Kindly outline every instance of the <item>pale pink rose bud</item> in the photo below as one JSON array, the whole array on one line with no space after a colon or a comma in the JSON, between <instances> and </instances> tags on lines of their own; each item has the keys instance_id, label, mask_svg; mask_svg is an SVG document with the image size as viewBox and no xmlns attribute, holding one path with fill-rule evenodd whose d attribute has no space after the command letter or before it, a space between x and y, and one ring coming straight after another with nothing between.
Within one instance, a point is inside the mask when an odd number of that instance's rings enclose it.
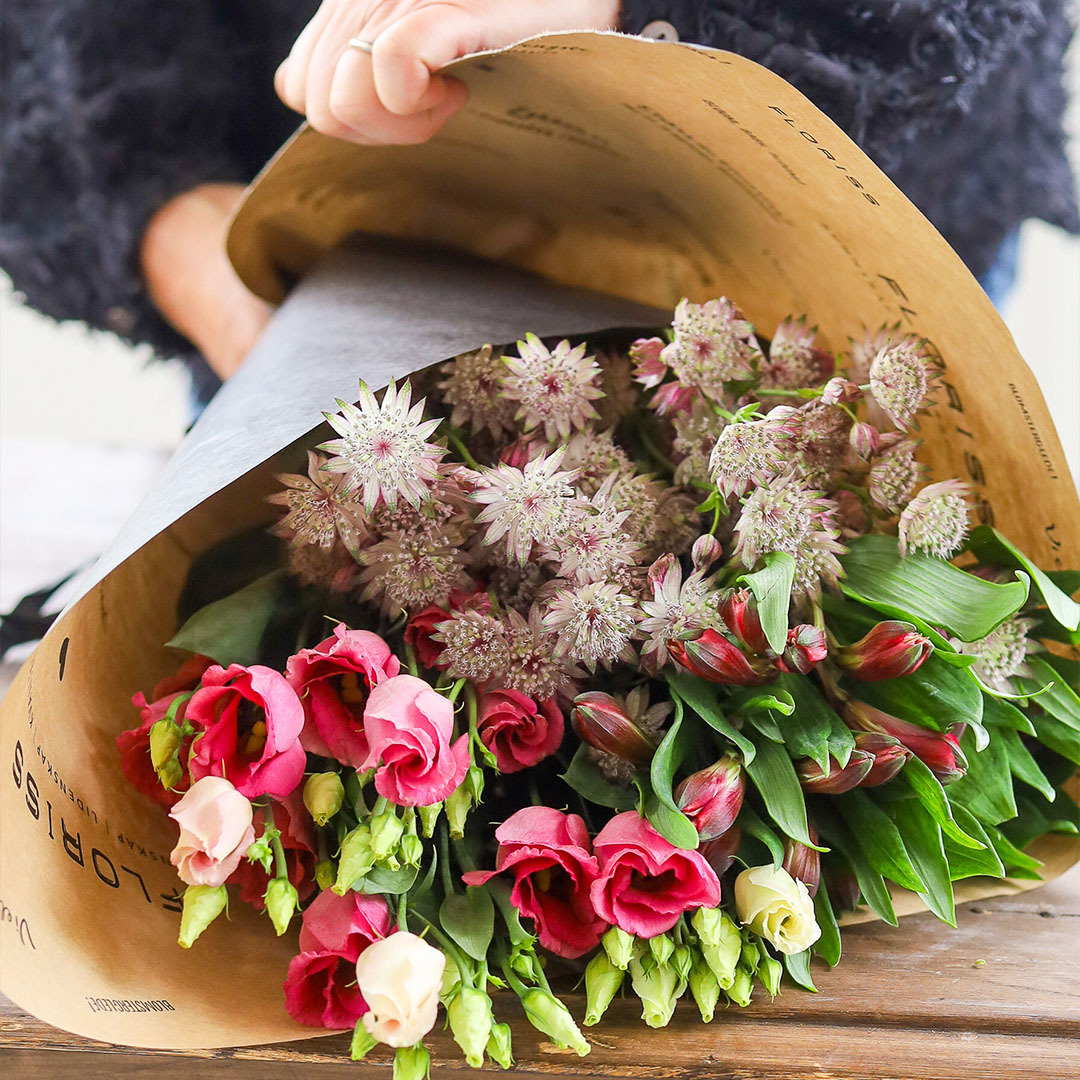
<instances>
[{"instance_id":1,"label":"pale pink rose bud","mask_svg":"<svg viewBox=\"0 0 1080 1080\"><path fill-rule=\"evenodd\" d=\"M667 366L661 359L661 353L665 346L665 342L657 337L637 339L629 348L629 357L634 364L634 379L646 389L659 385L667 371Z\"/></svg>"},{"instance_id":2,"label":"pale pink rose bud","mask_svg":"<svg viewBox=\"0 0 1080 1080\"><path fill-rule=\"evenodd\" d=\"M825 384L820 400L825 405L847 404L857 400L863 395L857 384L840 377L834 377Z\"/></svg>"},{"instance_id":3,"label":"pale pink rose bud","mask_svg":"<svg viewBox=\"0 0 1080 1080\"><path fill-rule=\"evenodd\" d=\"M819 663L826 659L828 652L824 631L818 627L808 624L801 624L789 630L787 646L784 651L783 661L787 669L806 675Z\"/></svg>"},{"instance_id":4,"label":"pale pink rose bud","mask_svg":"<svg viewBox=\"0 0 1080 1080\"><path fill-rule=\"evenodd\" d=\"M646 735L612 696L604 692L590 691L576 696L571 716L572 727L582 741L603 752L609 753L638 765L648 764L657 748L655 742Z\"/></svg>"},{"instance_id":5,"label":"pale pink rose bud","mask_svg":"<svg viewBox=\"0 0 1080 1080\"><path fill-rule=\"evenodd\" d=\"M722 547L719 541L711 534L702 534L693 544L691 556L695 570L704 572L722 556Z\"/></svg>"},{"instance_id":6,"label":"pale pink rose bud","mask_svg":"<svg viewBox=\"0 0 1080 1080\"><path fill-rule=\"evenodd\" d=\"M225 778L213 776L206 776L195 782L168 814L180 826L180 836L169 859L186 885L221 886L237 868L243 855L255 838L251 803Z\"/></svg>"},{"instance_id":7,"label":"pale pink rose bud","mask_svg":"<svg viewBox=\"0 0 1080 1080\"><path fill-rule=\"evenodd\" d=\"M702 841L716 840L732 827L742 805L745 788L745 780L740 762L734 756L726 755L709 767L694 773L681 782L675 793L677 805L695 826Z\"/></svg>"},{"instance_id":8,"label":"pale pink rose bud","mask_svg":"<svg viewBox=\"0 0 1080 1080\"><path fill-rule=\"evenodd\" d=\"M912 624L896 620L887 620L877 624L860 640L850 645L843 646L835 651L834 658L847 674L862 681L876 681L900 677L915 672L933 651L933 646L928 638L918 632Z\"/></svg>"},{"instance_id":9,"label":"pale pink rose bud","mask_svg":"<svg viewBox=\"0 0 1080 1080\"><path fill-rule=\"evenodd\" d=\"M815 896L820 882L821 870L821 856L818 851L790 838L784 838L784 856L782 867L795 879L804 883L810 896ZM816 831L812 825L808 825L809 835L816 845L818 840Z\"/></svg>"},{"instance_id":10,"label":"pale pink rose bud","mask_svg":"<svg viewBox=\"0 0 1080 1080\"><path fill-rule=\"evenodd\" d=\"M863 460L868 460L879 452L880 446L880 433L876 427L864 421L858 421L851 428L849 434L849 443L853 451Z\"/></svg>"},{"instance_id":11,"label":"pale pink rose bud","mask_svg":"<svg viewBox=\"0 0 1080 1080\"><path fill-rule=\"evenodd\" d=\"M761 625L757 609L756 601L749 589L733 589L722 598L719 609L721 616L727 628L747 646L754 654L764 654L769 652L768 642Z\"/></svg>"}]
</instances>

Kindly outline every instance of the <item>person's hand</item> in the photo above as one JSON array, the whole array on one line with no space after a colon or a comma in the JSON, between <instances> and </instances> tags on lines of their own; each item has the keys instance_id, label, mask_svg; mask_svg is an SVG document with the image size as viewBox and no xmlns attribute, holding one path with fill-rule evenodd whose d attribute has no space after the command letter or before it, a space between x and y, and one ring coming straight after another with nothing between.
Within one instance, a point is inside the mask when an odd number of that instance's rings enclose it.
<instances>
[{"instance_id":1,"label":"person's hand","mask_svg":"<svg viewBox=\"0 0 1080 1080\"><path fill-rule=\"evenodd\" d=\"M467 53L504 46L548 30L614 29L618 18L619 0L326 0L296 40L291 52L276 72L275 83L280 98L322 133L366 144L411 144L426 141L464 104L468 91L457 78L434 74L451 61ZM370 54L348 44L353 37L373 44Z\"/></svg>"},{"instance_id":2,"label":"person's hand","mask_svg":"<svg viewBox=\"0 0 1080 1080\"><path fill-rule=\"evenodd\" d=\"M225 250L225 239L229 221L245 188L239 184L206 184L173 198L154 215L142 236L141 267L149 295L165 319L200 350L213 370L224 380L235 372L266 325L273 308L248 291L231 266Z\"/></svg>"}]
</instances>

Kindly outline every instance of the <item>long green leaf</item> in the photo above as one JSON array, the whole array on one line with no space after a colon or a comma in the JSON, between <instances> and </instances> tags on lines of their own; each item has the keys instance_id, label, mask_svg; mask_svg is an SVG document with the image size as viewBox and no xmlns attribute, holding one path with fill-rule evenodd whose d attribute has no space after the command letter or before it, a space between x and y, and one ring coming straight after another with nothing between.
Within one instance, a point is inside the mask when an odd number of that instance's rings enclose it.
<instances>
[{"instance_id":1,"label":"long green leaf","mask_svg":"<svg viewBox=\"0 0 1080 1080\"><path fill-rule=\"evenodd\" d=\"M965 776L949 786L948 796L950 804L963 805L982 822L996 825L1015 816L1016 808L1005 733L1006 729L996 728L989 744L984 750L976 752L971 734L965 733L961 738L961 746L968 760L968 770Z\"/></svg>"},{"instance_id":2,"label":"long green leaf","mask_svg":"<svg viewBox=\"0 0 1080 1080\"><path fill-rule=\"evenodd\" d=\"M444 899L439 915L442 928L473 960L484 961L494 933L494 906L491 897L483 887L468 886L463 894L451 894Z\"/></svg>"},{"instance_id":3,"label":"long green leaf","mask_svg":"<svg viewBox=\"0 0 1080 1080\"><path fill-rule=\"evenodd\" d=\"M811 950L806 950L802 952L783 956L783 961L788 974L797 985L809 991L817 993L817 989L813 982L810 972L810 962Z\"/></svg>"},{"instance_id":4,"label":"long green leaf","mask_svg":"<svg viewBox=\"0 0 1080 1080\"><path fill-rule=\"evenodd\" d=\"M967 835L955 822L949 799L943 787L929 768L917 757L911 757L895 782L908 784L919 800L944 833L948 835L961 846L977 849L983 846L981 841Z\"/></svg>"},{"instance_id":5,"label":"long green leaf","mask_svg":"<svg viewBox=\"0 0 1080 1080\"><path fill-rule=\"evenodd\" d=\"M1041 880L1041 875L1037 872L1043 863L1029 855L1013 844L1000 829L993 826L984 826L988 838L1005 867L1010 877L1031 880Z\"/></svg>"},{"instance_id":6,"label":"long green leaf","mask_svg":"<svg viewBox=\"0 0 1080 1080\"><path fill-rule=\"evenodd\" d=\"M759 569L741 576L737 580L747 585L756 599L759 619L764 633L771 649L778 654L782 653L787 642L789 605L795 570L795 560L784 552L772 552L763 555Z\"/></svg>"},{"instance_id":7,"label":"long green leaf","mask_svg":"<svg viewBox=\"0 0 1080 1080\"><path fill-rule=\"evenodd\" d=\"M864 790L856 789L841 798L845 819L873 868L884 877L909 890L918 892L925 888L910 860L901 836L891 818L872 799Z\"/></svg>"},{"instance_id":8,"label":"long green leaf","mask_svg":"<svg viewBox=\"0 0 1080 1080\"><path fill-rule=\"evenodd\" d=\"M1053 751L1080 766L1080 732L1046 713L1036 712L1032 715L1032 722L1040 742Z\"/></svg>"},{"instance_id":9,"label":"long green leaf","mask_svg":"<svg viewBox=\"0 0 1080 1080\"><path fill-rule=\"evenodd\" d=\"M1008 701L995 697L985 697L984 702L984 724L991 728L1008 727L1028 735L1035 735L1035 730L1028 716L1018 708Z\"/></svg>"},{"instance_id":10,"label":"long green leaf","mask_svg":"<svg viewBox=\"0 0 1080 1080\"><path fill-rule=\"evenodd\" d=\"M927 890L918 893L930 910L948 924L955 927L955 906L949 865L945 855L941 828L924 806L916 800L905 799L889 804L889 810L903 838L905 847L919 876L927 884Z\"/></svg>"},{"instance_id":11,"label":"long green leaf","mask_svg":"<svg viewBox=\"0 0 1080 1080\"><path fill-rule=\"evenodd\" d=\"M959 847L948 837L944 837L944 846L950 869L950 876L953 881L976 876L987 876L1002 879L1005 875L1005 869L981 823L968 811L962 806L957 805L953 807L955 816L966 832L983 842L984 847L980 850Z\"/></svg>"},{"instance_id":12,"label":"long green leaf","mask_svg":"<svg viewBox=\"0 0 1080 1080\"><path fill-rule=\"evenodd\" d=\"M895 538L876 534L859 537L850 542L849 552L840 559L847 576L841 583L845 594L887 615L933 627L944 627L963 641L974 641L984 637L1003 621L1018 611L1028 598L1029 579L1025 573L1017 571L1017 581L1001 584L992 583L968 573L945 561L917 552L901 557Z\"/></svg>"},{"instance_id":13,"label":"long green leaf","mask_svg":"<svg viewBox=\"0 0 1080 1080\"><path fill-rule=\"evenodd\" d=\"M813 947L815 953L820 956L831 967L837 966L841 957L842 950L841 937L838 925L824 881L821 881L814 899L815 915L821 931L821 936Z\"/></svg>"},{"instance_id":14,"label":"long green leaf","mask_svg":"<svg viewBox=\"0 0 1080 1080\"><path fill-rule=\"evenodd\" d=\"M744 763L748 765L755 755L755 745L731 724L721 710L717 687L685 672L671 672L667 677L672 696L681 699L684 705L737 747L742 755Z\"/></svg>"},{"instance_id":15,"label":"long green leaf","mask_svg":"<svg viewBox=\"0 0 1080 1080\"><path fill-rule=\"evenodd\" d=\"M994 738L1004 746L1008 761L1008 767L1016 778L1038 790L1045 798L1052 800L1056 794L1054 786L1044 773L1022 740L1018 732L1010 728L1003 727L995 731Z\"/></svg>"},{"instance_id":16,"label":"long green leaf","mask_svg":"<svg viewBox=\"0 0 1080 1080\"><path fill-rule=\"evenodd\" d=\"M830 753L840 761L842 767L847 764L855 738L827 702L809 677L792 673L781 674L777 684L794 700L794 711L782 722L781 729L783 739L793 759L809 758L817 763L826 774L830 770Z\"/></svg>"},{"instance_id":17,"label":"long green leaf","mask_svg":"<svg viewBox=\"0 0 1080 1080\"><path fill-rule=\"evenodd\" d=\"M862 847L840 815L834 813L824 805L816 810L816 822L823 837L841 853L855 875L863 900L882 920L893 926L898 925L890 894L880 873L874 869Z\"/></svg>"},{"instance_id":18,"label":"long green leaf","mask_svg":"<svg viewBox=\"0 0 1080 1080\"><path fill-rule=\"evenodd\" d=\"M804 796L792 762L785 747L763 738L756 743L756 753L753 760L745 763L746 770L762 796L766 809L778 827L789 837L816 849L821 850L809 837Z\"/></svg>"},{"instance_id":19,"label":"long green leaf","mask_svg":"<svg viewBox=\"0 0 1080 1080\"><path fill-rule=\"evenodd\" d=\"M581 745L576 752L567 771L559 777L581 797L598 805L621 811L633 809L635 805L635 799L632 792L608 780L590 757L587 746Z\"/></svg>"},{"instance_id":20,"label":"long green leaf","mask_svg":"<svg viewBox=\"0 0 1080 1080\"><path fill-rule=\"evenodd\" d=\"M779 867L783 861L784 855L784 848L783 843L777 835L759 816L748 803L744 802L740 810L737 822L742 831L760 841L768 850L772 858L774 867Z\"/></svg>"},{"instance_id":21,"label":"long green leaf","mask_svg":"<svg viewBox=\"0 0 1080 1080\"><path fill-rule=\"evenodd\" d=\"M1029 657L1027 663L1033 674L1034 678L1018 678L1013 680L1019 684L1022 690L1034 693L1047 684L1051 684L1048 689L1038 695L1037 705L1062 723L1080 732L1080 698L1074 689L1070 688L1050 664L1038 657Z\"/></svg>"},{"instance_id":22,"label":"long green leaf","mask_svg":"<svg viewBox=\"0 0 1080 1080\"><path fill-rule=\"evenodd\" d=\"M685 714L681 703L676 698L674 719L653 757L650 768L650 777L653 799L646 801L646 814L649 821L660 834L676 847L693 850L698 847L699 837L694 824L678 809L673 796L673 778L694 744L695 733L692 724L685 723Z\"/></svg>"}]
</instances>

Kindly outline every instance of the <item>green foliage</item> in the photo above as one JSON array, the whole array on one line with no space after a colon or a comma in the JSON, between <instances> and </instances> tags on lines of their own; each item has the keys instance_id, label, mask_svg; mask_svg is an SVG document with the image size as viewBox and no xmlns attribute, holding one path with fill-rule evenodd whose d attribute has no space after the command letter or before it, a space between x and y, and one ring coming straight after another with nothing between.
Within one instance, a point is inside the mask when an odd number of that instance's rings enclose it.
<instances>
[{"instance_id":1,"label":"green foliage","mask_svg":"<svg viewBox=\"0 0 1080 1080\"><path fill-rule=\"evenodd\" d=\"M787 640L790 598L795 572L795 560L784 552L771 552L761 557L759 570L739 576L737 580L749 587L756 600L759 619L770 648L777 654L783 653Z\"/></svg>"}]
</instances>

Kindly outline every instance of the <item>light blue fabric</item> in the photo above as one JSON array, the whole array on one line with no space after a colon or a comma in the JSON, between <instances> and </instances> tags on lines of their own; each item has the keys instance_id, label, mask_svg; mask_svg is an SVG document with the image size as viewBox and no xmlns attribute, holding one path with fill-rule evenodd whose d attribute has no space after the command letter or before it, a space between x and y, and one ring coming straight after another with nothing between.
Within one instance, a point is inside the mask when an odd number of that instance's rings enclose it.
<instances>
[{"instance_id":1,"label":"light blue fabric","mask_svg":"<svg viewBox=\"0 0 1080 1080\"><path fill-rule=\"evenodd\" d=\"M1012 290L1017 275L1019 243L1019 230L1016 230L1007 237L999 249L995 260L980 280L980 283L995 306L1000 309Z\"/></svg>"}]
</instances>

